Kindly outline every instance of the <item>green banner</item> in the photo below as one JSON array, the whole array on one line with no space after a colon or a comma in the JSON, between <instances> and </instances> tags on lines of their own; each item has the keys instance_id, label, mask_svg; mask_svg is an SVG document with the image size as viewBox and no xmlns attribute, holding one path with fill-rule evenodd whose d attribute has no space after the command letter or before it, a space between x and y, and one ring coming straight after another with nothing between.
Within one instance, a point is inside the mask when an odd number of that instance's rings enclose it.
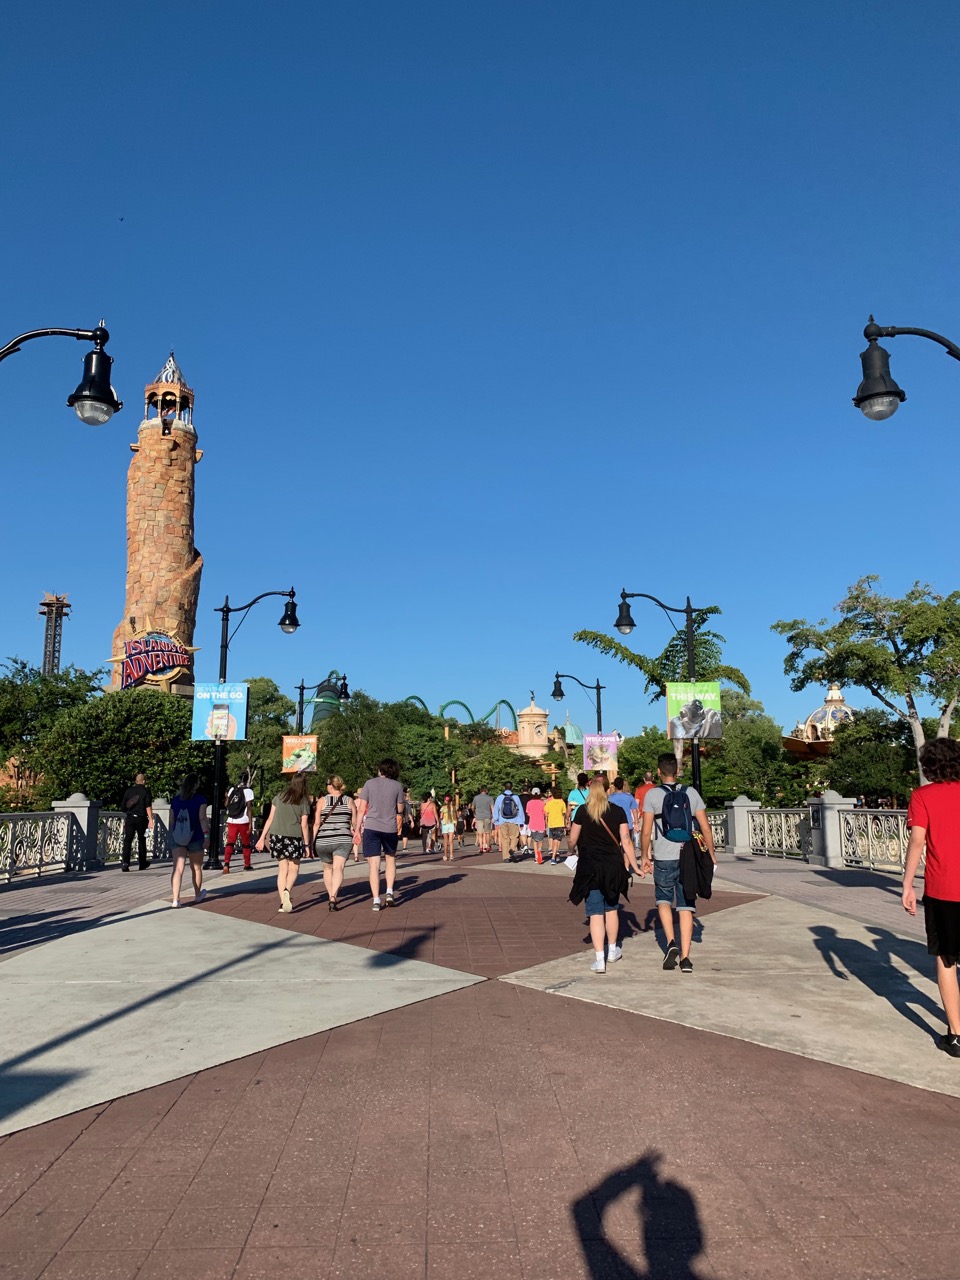
<instances>
[{"instance_id":1,"label":"green banner","mask_svg":"<svg viewBox=\"0 0 960 1280\"><path fill-rule=\"evenodd\" d=\"M668 736L672 739L718 739L722 737L720 690L719 682L708 681L704 682L675 682L666 684L667 700Z\"/></svg>"}]
</instances>

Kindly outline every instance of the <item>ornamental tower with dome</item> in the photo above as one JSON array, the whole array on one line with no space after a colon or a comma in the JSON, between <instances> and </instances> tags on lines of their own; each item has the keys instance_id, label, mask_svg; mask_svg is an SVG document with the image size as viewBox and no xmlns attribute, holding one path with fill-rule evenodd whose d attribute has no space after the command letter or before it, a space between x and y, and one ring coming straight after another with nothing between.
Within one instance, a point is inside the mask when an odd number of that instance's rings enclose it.
<instances>
[{"instance_id":1,"label":"ornamental tower with dome","mask_svg":"<svg viewBox=\"0 0 960 1280\"><path fill-rule=\"evenodd\" d=\"M549 720L548 713L535 704L533 691L531 691L531 704L517 713L518 729L518 740L516 749L518 753L531 757L540 756L548 750L548 728Z\"/></svg>"},{"instance_id":2,"label":"ornamental tower with dome","mask_svg":"<svg viewBox=\"0 0 960 1280\"><path fill-rule=\"evenodd\" d=\"M798 755L824 755L828 753L831 740L838 725L853 720L854 712L846 703L844 696L838 684L832 683L829 687L824 703L813 711L805 720L799 721L789 737L782 739L786 748Z\"/></svg>"},{"instance_id":3,"label":"ornamental tower with dome","mask_svg":"<svg viewBox=\"0 0 960 1280\"><path fill-rule=\"evenodd\" d=\"M195 467L202 457L193 423L194 396L172 352L154 381L145 387L145 409L129 469L127 485L127 570L124 615L113 636L113 688L147 683L188 695L192 694L192 648L203 560L194 543Z\"/></svg>"}]
</instances>

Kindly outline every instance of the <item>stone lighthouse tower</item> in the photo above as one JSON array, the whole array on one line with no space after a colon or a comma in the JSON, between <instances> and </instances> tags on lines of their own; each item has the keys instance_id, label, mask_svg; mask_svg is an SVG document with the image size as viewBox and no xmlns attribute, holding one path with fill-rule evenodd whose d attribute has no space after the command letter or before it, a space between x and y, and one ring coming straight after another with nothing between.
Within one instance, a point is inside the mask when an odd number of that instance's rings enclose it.
<instances>
[{"instance_id":1,"label":"stone lighthouse tower","mask_svg":"<svg viewBox=\"0 0 960 1280\"><path fill-rule=\"evenodd\" d=\"M114 687L126 687L146 683L158 685L170 691L188 693L193 682L191 656L203 559L194 544L195 468L201 457L193 422L194 397L172 352L154 382L145 387L145 411L129 468L127 488L127 569L125 615L113 635Z\"/></svg>"}]
</instances>

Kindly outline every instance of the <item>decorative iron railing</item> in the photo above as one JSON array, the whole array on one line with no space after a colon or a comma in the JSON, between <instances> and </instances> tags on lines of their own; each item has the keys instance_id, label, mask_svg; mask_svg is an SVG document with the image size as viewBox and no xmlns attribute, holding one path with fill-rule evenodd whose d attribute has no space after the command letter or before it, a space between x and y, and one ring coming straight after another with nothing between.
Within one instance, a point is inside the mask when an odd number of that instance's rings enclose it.
<instances>
[{"instance_id":1,"label":"decorative iron railing","mask_svg":"<svg viewBox=\"0 0 960 1280\"><path fill-rule=\"evenodd\" d=\"M903 872L909 838L906 810L873 810L855 808L839 811L842 862L845 867L863 867L881 871Z\"/></svg>"},{"instance_id":2,"label":"decorative iron railing","mask_svg":"<svg viewBox=\"0 0 960 1280\"><path fill-rule=\"evenodd\" d=\"M28 813L0 814L0 880L8 884L18 874L33 874L38 877L48 870L70 871L84 867L86 838L77 818L71 813L42 812Z\"/></svg>"},{"instance_id":3,"label":"decorative iron railing","mask_svg":"<svg viewBox=\"0 0 960 1280\"><path fill-rule=\"evenodd\" d=\"M119 861L121 856L125 821L125 816L122 812L112 811L100 811L98 823L97 854L101 863ZM148 855L153 861L171 860L168 831L164 821L155 814L153 828L146 831L146 843ZM134 837L134 856L136 856L136 837Z\"/></svg>"},{"instance_id":4,"label":"decorative iron railing","mask_svg":"<svg viewBox=\"0 0 960 1280\"><path fill-rule=\"evenodd\" d=\"M727 845L727 816L725 812L715 811L708 811L708 818L713 836L715 850L725 849Z\"/></svg>"},{"instance_id":5,"label":"decorative iron railing","mask_svg":"<svg viewBox=\"0 0 960 1280\"><path fill-rule=\"evenodd\" d=\"M805 858L809 855L810 840L809 833L809 815L805 809L760 809L748 812L748 831L751 852L756 855Z\"/></svg>"}]
</instances>

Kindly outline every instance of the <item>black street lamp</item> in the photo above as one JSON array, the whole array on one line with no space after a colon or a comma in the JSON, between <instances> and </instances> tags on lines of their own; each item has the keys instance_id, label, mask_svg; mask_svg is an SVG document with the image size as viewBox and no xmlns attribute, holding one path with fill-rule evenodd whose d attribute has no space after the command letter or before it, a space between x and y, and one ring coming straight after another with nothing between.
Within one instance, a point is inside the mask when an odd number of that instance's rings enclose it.
<instances>
[{"instance_id":1,"label":"black street lamp","mask_svg":"<svg viewBox=\"0 0 960 1280\"><path fill-rule=\"evenodd\" d=\"M598 679L595 685L588 685L574 676L564 673L556 672L555 681L551 696L559 702L563 699L565 695L560 679L572 679L588 692L592 692L595 696L597 727L597 733L602 734L602 723L601 690L606 687L601 685Z\"/></svg>"},{"instance_id":2,"label":"black street lamp","mask_svg":"<svg viewBox=\"0 0 960 1280\"><path fill-rule=\"evenodd\" d=\"M228 595L223 606L216 607L215 611L220 612L222 621L221 632L219 683L224 684L227 678L227 664L229 644L232 637L229 631L229 617L236 612L243 615L233 633L241 626L247 612L259 601L270 596L284 596L288 600L278 625L285 634L293 634L299 627L295 598L295 591L292 587L289 591L270 591L262 593L243 606L230 606ZM203 869L220 869L220 826L221 780L224 767L224 739L219 737L215 741L214 777L209 851Z\"/></svg>"},{"instance_id":3,"label":"black street lamp","mask_svg":"<svg viewBox=\"0 0 960 1280\"><path fill-rule=\"evenodd\" d=\"M861 355L863 377L852 403L868 418L874 421L882 421L892 416L907 396L890 375L888 352L878 344L878 338L911 335L925 337L943 346L949 355L960 361L960 347L945 337L928 329L877 325L872 315L863 331L869 345Z\"/></svg>"},{"instance_id":4,"label":"black street lamp","mask_svg":"<svg viewBox=\"0 0 960 1280\"><path fill-rule=\"evenodd\" d=\"M650 600L664 611L675 630L679 632L669 615L681 613L685 615L685 631L687 662L687 677L690 682L697 681L696 668L694 634L694 614L700 611L692 606L688 595L684 608L667 606L657 598L647 593L627 593L625 589L621 591L621 601L615 627L621 634L628 635L636 628L627 600L634 598L644 598ZM702 795L701 782L700 743L694 738L691 744L691 758L692 778L694 789Z\"/></svg>"},{"instance_id":5,"label":"black street lamp","mask_svg":"<svg viewBox=\"0 0 960 1280\"><path fill-rule=\"evenodd\" d=\"M342 705L351 700L346 676L332 669L324 680L315 685L307 686L302 682L298 685L297 734L303 734L304 728L305 694L308 690L316 694L317 698L322 694L329 694L336 698Z\"/></svg>"},{"instance_id":6,"label":"black street lamp","mask_svg":"<svg viewBox=\"0 0 960 1280\"><path fill-rule=\"evenodd\" d=\"M83 378L66 403L73 408L82 422L90 426L102 425L123 408L110 383L110 370L113 362L104 349L110 335L101 320L100 325L92 330L49 328L30 331L20 335L0 349L0 361L19 351L23 343L38 338L49 336L72 337L81 341L92 341L95 347L85 355Z\"/></svg>"}]
</instances>

